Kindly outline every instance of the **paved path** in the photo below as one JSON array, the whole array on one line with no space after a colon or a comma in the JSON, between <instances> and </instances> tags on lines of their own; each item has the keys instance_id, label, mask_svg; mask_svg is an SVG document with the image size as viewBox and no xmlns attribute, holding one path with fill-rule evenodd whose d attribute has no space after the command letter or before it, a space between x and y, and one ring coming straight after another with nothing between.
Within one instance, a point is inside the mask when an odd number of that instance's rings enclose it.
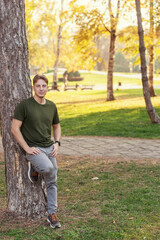
<instances>
[{"instance_id":1,"label":"paved path","mask_svg":"<svg viewBox=\"0 0 160 240\"><path fill-rule=\"evenodd\" d=\"M60 148L59 154L66 155L87 156L91 155L89 156L118 157L123 157L143 159L160 159L160 140L150 139L141 139L129 138L107 137L93 137L83 136L81 137L62 137L61 141L62 145ZM3 150L1 140L0 138L0 151L2 152Z\"/></svg>"},{"instance_id":2,"label":"paved path","mask_svg":"<svg viewBox=\"0 0 160 240\"><path fill-rule=\"evenodd\" d=\"M125 138L113 137L63 137L62 140L62 146L60 149L60 154L69 155L76 155L80 156L87 155L96 156L117 157L142 158L160 159L160 140L146 139Z\"/></svg>"}]
</instances>

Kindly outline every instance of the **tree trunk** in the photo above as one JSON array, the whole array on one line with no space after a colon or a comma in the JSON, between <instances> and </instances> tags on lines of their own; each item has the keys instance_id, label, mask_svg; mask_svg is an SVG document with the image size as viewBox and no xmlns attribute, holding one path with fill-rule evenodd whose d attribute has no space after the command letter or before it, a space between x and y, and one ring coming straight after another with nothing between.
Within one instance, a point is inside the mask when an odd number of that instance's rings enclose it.
<instances>
[{"instance_id":1,"label":"tree trunk","mask_svg":"<svg viewBox=\"0 0 160 240\"><path fill-rule=\"evenodd\" d=\"M155 97L156 96L153 85L153 81L154 67L153 63L154 61L154 49L153 45L149 47L149 85L150 95L151 97Z\"/></svg>"},{"instance_id":2,"label":"tree trunk","mask_svg":"<svg viewBox=\"0 0 160 240\"><path fill-rule=\"evenodd\" d=\"M2 88L3 82L2 84L2 79L0 77L0 96L2 96ZM1 127L1 119L2 105L2 100L0 103L0 129Z\"/></svg>"},{"instance_id":3,"label":"tree trunk","mask_svg":"<svg viewBox=\"0 0 160 240\"><path fill-rule=\"evenodd\" d=\"M151 41L149 48L149 80L148 78L149 82L150 96L152 97L156 96L153 85L153 80L154 68L154 64L153 66L154 62L154 23L153 6L153 0L150 0L150 43Z\"/></svg>"},{"instance_id":4,"label":"tree trunk","mask_svg":"<svg viewBox=\"0 0 160 240\"><path fill-rule=\"evenodd\" d=\"M63 30L62 23L62 18L60 15L60 23L58 29L57 45L56 61L55 62L54 67L53 80L52 89L57 89L57 75L59 62L60 56L61 45L62 35L62 28ZM63 14L63 10L64 0L61 0L61 11Z\"/></svg>"},{"instance_id":5,"label":"tree trunk","mask_svg":"<svg viewBox=\"0 0 160 240\"><path fill-rule=\"evenodd\" d=\"M30 77L28 66L28 50L25 27L25 7L24 0L9 1L1 0L0 3L0 72L0 82L2 82L2 139L4 151L6 177L7 193L7 210L11 212L16 216L30 217L37 216L43 216L46 211L46 203L40 183L40 181L34 185L30 183L27 177L27 162L20 148L16 143L11 133L11 121L13 117L15 107L22 99L32 96L32 91Z\"/></svg>"},{"instance_id":6,"label":"tree trunk","mask_svg":"<svg viewBox=\"0 0 160 240\"><path fill-rule=\"evenodd\" d=\"M110 33L110 41L109 56L108 67L107 84L107 101L110 101L115 100L113 93L113 77L114 63L115 47L115 42L116 38L115 31L113 28Z\"/></svg>"},{"instance_id":7,"label":"tree trunk","mask_svg":"<svg viewBox=\"0 0 160 240\"><path fill-rule=\"evenodd\" d=\"M115 50L116 32L117 26L119 18L120 0L117 1L117 3L116 16L114 16L112 9L112 5L114 5L111 0L108 0L108 5L110 20L111 29L110 34L110 43L109 54L108 67L107 84L107 101L110 101L115 100L113 93L113 80L114 62Z\"/></svg>"},{"instance_id":8,"label":"tree trunk","mask_svg":"<svg viewBox=\"0 0 160 240\"><path fill-rule=\"evenodd\" d=\"M62 35L62 27L63 26L59 25L58 32L57 46L57 50L56 59L54 67L53 82L52 88L54 89L57 84L57 75L59 62L60 54L61 43Z\"/></svg>"},{"instance_id":9,"label":"tree trunk","mask_svg":"<svg viewBox=\"0 0 160 240\"><path fill-rule=\"evenodd\" d=\"M142 78L143 92L146 105L146 107L147 111L152 123L160 123L160 119L155 110L151 102L150 95L149 87L148 82L146 66L145 52L144 37L142 25L141 11L140 4L140 0L135 0L136 6L137 18L138 26L139 44L139 49L141 61L141 68Z\"/></svg>"}]
</instances>

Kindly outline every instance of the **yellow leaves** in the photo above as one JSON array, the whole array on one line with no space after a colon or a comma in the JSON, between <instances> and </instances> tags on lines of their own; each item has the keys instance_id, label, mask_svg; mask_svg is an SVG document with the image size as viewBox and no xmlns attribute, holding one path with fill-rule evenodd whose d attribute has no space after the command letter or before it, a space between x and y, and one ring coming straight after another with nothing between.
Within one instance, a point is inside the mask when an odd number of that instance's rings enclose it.
<instances>
[{"instance_id":1,"label":"yellow leaves","mask_svg":"<svg viewBox=\"0 0 160 240\"><path fill-rule=\"evenodd\" d=\"M39 68L40 72L43 72L47 70L47 68L52 68L55 59L54 50L53 52L54 47L54 43L53 39L56 38L57 33L57 29L56 18L54 13L55 9L55 3L54 1L42 0L26 0L26 15L27 35L29 51L29 62L30 68Z\"/></svg>"},{"instance_id":2,"label":"yellow leaves","mask_svg":"<svg viewBox=\"0 0 160 240\"><path fill-rule=\"evenodd\" d=\"M69 4L70 6L70 8L74 8L75 4L77 1L78 0L71 0Z\"/></svg>"},{"instance_id":3,"label":"yellow leaves","mask_svg":"<svg viewBox=\"0 0 160 240\"><path fill-rule=\"evenodd\" d=\"M128 220L130 220L130 221L135 219L133 218L135 217L129 217ZM118 221L114 220L111 222L115 225L117 222Z\"/></svg>"},{"instance_id":4,"label":"yellow leaves","mask_svg":"<svg viewBox=\"0 0 160 240\"><path fill-rule=\"evenodd\" d=\"M154 165L156 165L158 163L154 161L154 162L151 163Z\"/></svg>"},{"instance_id":5,"label":"yellow leaves","mask_svg":"<svg viewBox=\"0 0 160 240\"><path fill-rule=\"evenodd\" d=\"M67 189L64 191L69 192L70 192L70 189Z\"/></svg>"}]
</instances>

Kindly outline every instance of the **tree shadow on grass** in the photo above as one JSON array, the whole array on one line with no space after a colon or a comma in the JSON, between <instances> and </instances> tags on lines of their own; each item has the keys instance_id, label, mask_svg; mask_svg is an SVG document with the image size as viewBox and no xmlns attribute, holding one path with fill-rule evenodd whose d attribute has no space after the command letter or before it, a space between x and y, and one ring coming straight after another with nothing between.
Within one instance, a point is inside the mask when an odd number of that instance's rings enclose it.
<instances>
[{"instance_id":1,"label":"tree shadow on grass","mask_svg":"<svg viewBox=\"0 0 160 240\"><path fill-rule=\"evenodd\" d=\"M70 117L68 115L67 119L65 116L61 119L62 133L64 135L76 136L77 135L100 136L117 136L122 137L145 138L160 138L159 131L160 133L160 124L152 124L145 108L131 108L127 109L121 109L105 111L100 111L95 113L91 113ZM67 106L65 106L65 111L66 109ZM69 108L72 106L67 107Z\"/></svg>"}]
</instances>

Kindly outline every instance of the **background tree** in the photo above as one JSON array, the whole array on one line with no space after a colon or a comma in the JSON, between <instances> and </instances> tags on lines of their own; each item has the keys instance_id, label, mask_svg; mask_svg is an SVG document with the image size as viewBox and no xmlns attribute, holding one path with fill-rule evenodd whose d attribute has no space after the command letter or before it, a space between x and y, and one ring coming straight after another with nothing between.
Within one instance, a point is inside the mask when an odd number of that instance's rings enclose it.
<instances>
[{"instance_id":1,"label":"background tree","mask_svg":"<svg viewBox=\"0 0 160 240\"><path fill-rule=\"evenodd\" d=\"M75 35L75 40L77 40L77 45L82 46L80 49L81 50L83 49L84 54L86 57L89 51L87 47L92 45L92 49L96 49L95 46L98 38L103 37L105 34L110 36L109 50L108 67L107 72L108 70L107 79L107 101L114 100L113 87L113 75L114 63L115 49L115 45L117 33L117 27L119 19L120 12L124 9L126 5L126 1L121 1L122 3L120 7L120 0L114 1L109 0L99 2L95 0L94 3L99 4L97 8L93 3L92 7L91 2L88 8L84 6L80 6L75 4L75 0L72 3L72 9L76 24L77 24L78 28ZM95 57L97 51L94 51L95 55L91 56ZM101 10L99 7L101 4ZM86 43L84 48L84 42Z\"/></svg>"},{"instance_id":2,"label":"background tree","mask_svg":"<svg viewBox=\"0 0 160 240\"><path fill-rule=\"evenodd\" d=\"M160 42L159 38L156 33L156 26L160 25L159 24L160 18L160 10L159 12L160 4L158 0L158 2L154 0L150 0L148 4L149 6L149 38L147 42L148 42L149 61L149 85L151 97L157 96L156 95L154 89L153 83L154 77L154 66L156 58L155 57L157 53L159 56L159 46Z\"/></svg>"},{"instance_id":3,"label":"background tree","mask_svg":"<svg viewBox=\"0 0 160 240\"><path fill-rule=\"evenodd\" d=\"M149 87L148 83L147 70L146 66L145 51L144 37L142 23L141 11L140 4L140 0L135 0L136 6L137 18L138 26L139 44L139 49L141 61L141 68L142 78L143 92L146 105L147 111L152 123L160 123L160 119L155 110L151 102L150 95Z\"/></svg>"},{"instance_id":4,"label":"background tree","mask_svg":"<svg viewBox=\"0 0 160 240\"><path fill-rule=\"evenodd\" d=\"M63 56L63 60L65 64L66 69L67 67L68 72L72 71L74 72L80 69L88 70L92 70L96 64L95 61L91 55L88 57L81 52L82 50L82 44L81 46L76 44L76 43L72 37L71 35L66 38L65 41L66 46L70 46L68 47L62 48ZM92 51L93 55L93 49L89 48L89 51ZM79 50L81 48L81 51Z\"/></svg>"},{"instance_id":5,"label":"background tree","mask_svg":"<svg viewBox=\"0 0 160 240\"><path fill-rule=\"evenodd\" d=\"M62 36L63 24L64 24L63 20L64 16L63 18L64 14L63 16L64 4L64 0L61 0L61 8L59 14L59 24L58 28L57 41L57 45L56 58L54 66L53 77L53 82L52 86L53 90L55 88L57 88L57 75L59 62L60 58L60 54L61 46Z\"/></svg>"},{"instance_id":6,"label":"background tree","mask_svg":"<svg viewBox=\"0 0 160 240\"><path fill-rule=\"evenodd\" d=\"M145 28L144 35L144 39L147 51L148 51L148 64L147 62L149 75L148 81L149 83L150 93L151 97L152 97L156 96L153 83L154 75L154 62L156 54L160 54L158 52L159 44L159 40L157 36L156 35L155 27L158 20L158 4L156 1L152 0L148 1L144 0L145 1L141 1L141 7L145 12L147 8L148 14L144 14L143 18L144 22L144 30ZM131 58L132 60L134 55L135 59L133 64L135 65L140 63L140 57L138 53L138 34L136 30L136 27L129 25L131 26L125 27L127 28L122 29L119 35L119 40L124 43L124 47L122 50L132 57ZM131 12L127 13L131 15L134 8L132 5Z\"/></svg>"},{"instance_id":7,"label":"background tree","mask_svg":"<svg viewBox=\"0 0 160 240\"><path fill-rule=\"evenodd\" d=\"M107 101L110 101L115 99L113 93L113 74L114 64L115 46L116 36L117 26L119 18L120 4L120 0L117 1L117 8L115 16L114 15L113 11L112 7L113 8L111 0L108 0L108 5L110 20L110 39L109 56L108 67L107 84Z\"/></svg>"},{"instance_id":8,"label":"background tree","mask_svg":"<svg viewBox=\"0 0 160 240\"><path fill-rule=\"evenodd\" d=\"M32 74L35 74L39 72L45 72L49 69L53 68L53 64L56 58L56 41L57 25L54 12L55 4L53 1L49 2L46 0L25 0L26 6L25 10L26 14L26 28L27 36L29 51L29 63L30 69Z\"/></svg>"},{"instance_id":9,"label":"background tree","mask_svg":"<svg viewBox=\"0 0 160 240\"><path fill-rule=\"evenodd\" d=\"M150 3L150 29L149 33L150 37L150 43L148 48L149 54L149 82L150 96L152 97L156 96L153 85L154 66L154 13L153 4L153 0L150 0L149 5Z\"/></svg>"},{"instance_id":10,"label":"background tree","mask_svg":"<svg viewBox=\"0 0 160 240\"><path fill-rule=\"evenodd\" d=\"M11 133L11 121L13 117L15 106L24 98L30 97L32 93L31 83L29 75L28 62L28 51L25 26L25 8L24 1L20 0L14 1L9 1L1 0L0 3L0 76L0 82L2 82L2 110L1 114L2 120L2 139L4 151L6 177L7 193L7 209L15 215L25 216L23 217L43 216L46 209L46 201L39 181L35 186L29 182L27 175L27 163L23 154L20 148L16 143Z\"/></svg>"}]
</instances>

